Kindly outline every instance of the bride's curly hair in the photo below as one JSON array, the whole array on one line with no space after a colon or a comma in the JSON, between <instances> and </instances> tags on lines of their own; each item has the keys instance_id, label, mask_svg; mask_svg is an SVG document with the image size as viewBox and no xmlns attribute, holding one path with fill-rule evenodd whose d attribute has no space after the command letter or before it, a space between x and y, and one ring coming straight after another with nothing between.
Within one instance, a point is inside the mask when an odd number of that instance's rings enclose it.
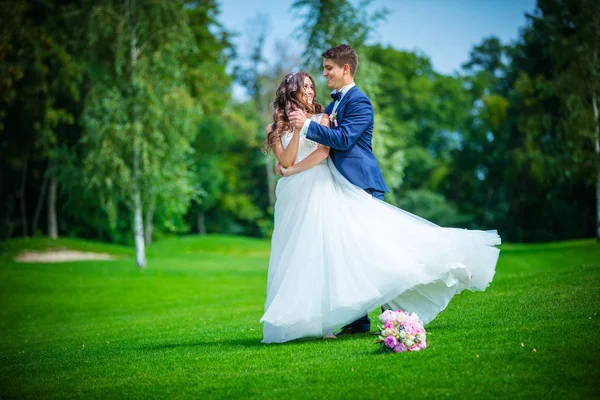
<instances>
[{"instance_id":1,"label":"bride's curly hair","mask_svg":"<svg viewBox=\"0 0 600 400\"><path fill-rule=\"evenodd\" d=\"M315 82L312 77L306 72L296 72L294 73L289 73L285 76L276 92L276 97L273 103L273 122L269 127L266 141L262 143L261 148L262 152L266 154L270 153L281 136L282 132L293 130L288 117L292 111L299 109L311 114L321 113L324 109L315 97L310 105L303 99L304 83L304 78L309 77L316 92Z\"/></svg>"}]
</instances>

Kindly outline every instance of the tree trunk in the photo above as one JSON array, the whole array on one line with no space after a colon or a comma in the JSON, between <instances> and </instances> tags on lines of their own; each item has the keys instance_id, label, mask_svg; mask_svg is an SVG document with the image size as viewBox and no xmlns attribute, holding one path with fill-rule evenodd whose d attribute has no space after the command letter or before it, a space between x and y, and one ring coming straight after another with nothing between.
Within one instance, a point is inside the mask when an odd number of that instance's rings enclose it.
<instances>
[{"instance_id":1,"label":"tree trunk","mask_svg":"<svg viewBox=\"0 0 600 400\"><path fill-rule=\"evenodd\" d=\"M145 231L144 235L145 239L145 244L148 245L152 243L153 223L153 215L155 211L155 202L154 198L153 198L150 203L146 212L145 227Z\"/></svg>"},{"instance_id":2,"label":"tree trunk","mask_svg":"<svg viewBox=\"0 0 600 400\"><path fill-rule=\"evenodd\" d=\"M37 227L42 207L44 200L46 196L46 190L48 183L49 177L48 172L44 178L38 199L32 223L32 235L36 237L37 231Z\"/></svg>"},{"instance_id":3,"label":"tree trunk","mask_svg":"<svg viewBox=\"0 0 600 400\"><path fill-rule=\"evenodd\" d=\"M26 202L26 183L28 164L28 160L29 159L25 158L22 170L21 182L21 186L18 195L20 198L21 220L22 226L23 236L28 237L27 225Z\"/></svg>"},{"instance_id":4,"label":"tree trunk","mask_svg":"<svg viewBox=\"0 0 600 400\"><path fill-rule=\"evenodd\" d=\"M137 132L134 131L134 138L133 161L133 192L132 190L134 205L134 236L136 255L136 264L138 268L146 268L147 264L145 254L143 212L139 182L139 140L137 137Z\"/></svg>"},{"instance_id":5,"label":"tree trunk","mask_svg":"<svg viewBox=\"0 0 600 400\"><path fill-rule=\"evenodd\" d=\"M266 156L267 160L266 165L267 178L268 188L269 204L272 208L273 207L275 203L275 175L271 161L270 157Z\"/></svg>"},{"instance_id":6,"label":"tree trunk","mask_svg":"<svg viewBox=\"0 0 600 400\"><path fill-rule=\"evenodd\" d=\"M600 243L600 119L598 105L598 97L596 93L592 93L592 101L594 114L595 124L595 140L596 162L596 220L596 238Z\"/></svg>"},{"instance_id":7,"label":"tree trunk","mask_svg":"<svg viewBox=\"0 0 600 400\"><path fill-rule=\"evenodd\" d=\"M139 133L135 123L136 121L135 111L132 109L133 143L133 183L132 192L134 204L134 235L136 254L136 264L138 268L146 268L147 264L145 254L143 218L143 214L140 189L139 185L140 169L139 163L140 153L140 141L138 137ZM135 11L135 0L125 0L125 6L127 11L131 37L131 71L130 82L133 86L134 92L133 97L135 98L135 82L137 58L137 46L136 27L134 11Z\"/></svg>"},{"instance_id":8,"label":"tree trunk","mask_svg":"<svg viewBox=\"0 0 600 400\"><path fill-rule=\"evenodd\" d=\"M206 233L205 219L205 215L203 211L199 211L197 214L197 218L198 234L201 235L205 235Z\"/></svg>"},{"instance_id":9,"label":"tree trunk","mask_svg":"<svg viewBox=\"0 0 600 400\"><path fill-rule=\"evenodd\" d=\"M56 209L57 195L57 186L56 169L54 161L50 173L50 178L48 202L48 236L53 239L57 239L59 235L58 236L57 213Z\"/></svg>"},{"instance_id":10,"label":"tree trunk","mask_svg":"<svg viewBox=\"0 0 600 400\"><path fill-rule=\"evenodd\" d=\"M142 268L146 268L147 264L145 254L144 231L142 215L143 215L141 197L137 184L134 193L134 232L136 255L136 263L137 267Z\"/></svg>"}]
</instances>

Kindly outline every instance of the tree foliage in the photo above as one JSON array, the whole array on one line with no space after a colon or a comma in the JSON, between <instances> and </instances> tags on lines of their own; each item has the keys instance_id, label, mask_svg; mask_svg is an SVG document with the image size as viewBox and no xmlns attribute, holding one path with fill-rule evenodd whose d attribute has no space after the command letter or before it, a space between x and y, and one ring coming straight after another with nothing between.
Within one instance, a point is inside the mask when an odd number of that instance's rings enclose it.
<instances>
[{"instance_id":1,"label":"tree foliage","mask_svg":"<svg viewBox=\"0 0 600 400\"><path fill-rule=\"evenodd\" d=\"M36 0L13 2L0 0L0 164L0 234L4 237L48 233L143 245L171 233L221 233L270 236L274 195L273 159L259 152L275 91L283 74L304 67L317 78L321 70L321 52L332 46L347 42L360 53L356 83L372 100L376 115L373 147L391 191L385 200L444 226L498 230L506 241L546 241L599 235L600 211L600 6L593 0L538 0L538 6L513 44L490 36L474 46L460 73L448 75L437 72L426 54L376 44L373 34L386 15L369 0L295 0L290 10L301 16L296 35L305 46L301 59L291 52L288 43L279 42L274 60L264 57L269 20L259 15L242 34L248 40L236 50L230 33L219 22L218 1L105 0L84 2ZM317 97L323 105L329 102L329 89L317 79ZM243 85L248 97L231 96L234 85Z\"/></svg>"}]
</instances>

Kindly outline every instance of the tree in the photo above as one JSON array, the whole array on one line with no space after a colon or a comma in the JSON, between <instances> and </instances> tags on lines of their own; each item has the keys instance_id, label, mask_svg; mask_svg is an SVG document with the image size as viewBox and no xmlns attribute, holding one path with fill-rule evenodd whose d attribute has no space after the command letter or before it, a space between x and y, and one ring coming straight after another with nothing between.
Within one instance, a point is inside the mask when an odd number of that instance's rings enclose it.
<instances>
[{"instance_id":1,"label":"tree","mask_svg":"<svg viewBox=\"0 0 600 400\"><path fill-rule=\"evenodd\" d=\"M441 224L456 224L464 222L464 218L449 204L443 189L452 172L450 167L451 153L457 146L457 138L470 111L469 99L464 90L463 81L460 77L440 75L433 70L430 60L426 56L413 52L399 51L390 47L375 45L368 48L369 59L379 68L379 86L377 95L378 111L385 119L388 132L379 137L388 143L388 156L378 157L391 192L385 199L414 213L422 213L425 209L440 208L440 203L444 203L444 209L455 210L445 218L441 218L439 213L426 212L434 221Z\"/></svg>"},{"instance_id":2,"label":"tree","mask_svg":"<svg viewBox=\"0 0 600 400\"><path fill-rule=\"evenodd\" d=\"M135 0L126 0L122 2L107 2L91 7L89 69L90 89L87 95L84 116L85 135L82 142L86 149L85 168L90 183L100 194L110 216L114 222L119 201L124 201L132 211L137 265L140 269L146 267L143 210L153 210L158 198L169 211L178 214L184 214L194 193L190 177L190 167L187 156L191 153L191 146L200 112L190 95L185 83L181 57L194 51L194 39L189 30L182 2L145 2L136 4Z\"/></svg>"},{"instance_id":3,"label":"tree","mask_svg":"<svg viewBox=\"0 0 600 400\"><path fill-rule=\"evenodd\" d=\"M269 24L268 17L264 14L257 14L254 19L249 21L249 32L246 36L249 43L248 48L250 49L245 61L246 66L238 65L235 71L239 81L245 88L251 99L258 125L257 138L264 138L264 129L270 121L271 117L270 113L271 107L269 94L274 93L274 91L268 91L267 87L271 88L274 83L269 84L268 80L275 81L279 78L277 73L273 74L269 77L266 76L267 61L264 56L264 46L269 28ZM273 165L269 156L265 154L264 160L264 164L266 179L268 190L268 203L270 208L274 207L275 199L275 175L273 169Z\"/></svg>"},{"instance_id":4,"label":"tree","mask_svg":"<svg viewBox=\"0 0 600 400\"><path fill-rule=\"evenodd\" d=\"M471 50L469 61L462 66L466 73L463 79L464 92L467 97L469 113L464 117L463 127L459 130L458 145L451 151L450 175L443 188L444 193L458 208L461 213L470 215L469 228L497 228L507 240L511 240L512 231L507 227L507 221L511 220L508 205L506 198L506 188L516 184L513 170L506 174L511 159L509 147L515 132L508 123L509 85L506 74L509 69L509 48L501 43L498 38L493 36L485 39Z\"/></svg>"},{"instance_id":5,"label":"tree","mask_svg":"<svg viewBox=\"0 0 600 400\"><path fill-rule=\"evenodd\" d=\"M301 12L302 23L296 30L297 35L305 44L305 49L303 54L306 65L317 71L321 69L321 54L326 49L343 43L351 45L360 53L361 48L366 45L378 22L382 21L387 10L382 9L371 12L373 0L362 0L356 4L348 0L295 0L292 6L292 10Z\"/></svg>"},{"instance_id":6,"label":"tree","mask_svg":"<svg viewBox=\"0 0 600 400\"><path fill-rule=\"evenodd\" d=\"M268 33L269 20L264 14L258 14L248 22L248 32L245 36L248 44L243 47L249 50L239 55L234 74L239 83L245 88L249 98L245 103L255 127L253 142L258 146L266 139L265 128L272 120L272 104L275 97L275 93L284 75L297 69L300 63L297 56L291 53L289 44L281 40L275 44L275 57L269 60L265 58L265 44ZM259 230L263 236L270 236L272 229L272 218L275 201L275 190L276 178L273 168L275 164L273 156L254 152L255 156L251 162L253 168L257 168L257 176L260 180L260 192L267 193L266 199L262 196L257 197L256 202L259 208L263 208L267 211L258 221ZM261 190L264 184L265 190Z\"/></svg>"},{"instance_id":7,"label":"tree","mask_svg":"<svg viewBox=\"0 0 600 400\"><path fill-rule=\"evenodd\" d=\"M562 166L575 175L581 176L586 180L590 179L595 184L596 206L596 221L595 236L600 242L600 60L600 5L597 1L587 0L538 0L539 14L530 16L533 23L533 29L539 35L545 37L550 51L549 57L554 63L554 78L552 82L557 96L561 101L561 123L562 133L560 139L571 158L570 162Z\"/></svg>"},{"instance_id":8,"label":"tree","mask_svg":"<svg viewBox=\"0 0 600 400\"><path fill-rule=\"evenodd\" d=\"M199 234L206 234L206 213L218 202L220 189L224 179L222 168L222 154L227 151L231 136L227 134L224 122L227 106L231 98L231 77L226 71L228 61L235 54L229 38L230 35L217 20L218 6L214 0L190 3L184 8L189 20L188 24L197 44L197 51L185 57L184 61L186 66L185 74L186 84L190 88L192 97L198 102L203 112L203 119L198 124L196 137L192 145L194 149L192 168L194 172L193 182L200 194L194 198L190 209L192 225L196 225Z\"/></svg>"},{"instance_id":9,"label":"tree","mask_svg":"<svg viewBox=\"0 0 600 400\"><path fill-rule=\"evenodd\" d=\"M3 158L9 170L19 165L20 179L18 194L21 214L21 228L24 235L28 235L28 218L27 195L30 191L38 196L31 226L31 234L36 235L43 204L47 200L48 235L53 238L58 237L57 204L58 171L62 168L60 161L65 148L71 145L63 127L74 124L81 78L81 67L74 56L78 42L69 36L69 13L74 6L67 1L57 5L50 1L39 0L24 2L7 2L1 6L6 12L3 27L0 55L1 64L0 127L4 134ZM27 185L30 181L37 185Z\"/></svg>"},{"instance_id":10,"label":"tree","mask_svg":"<svg viewBox=\"0 0 600 400\"><path fill-rule=\"evenodd\" d=\"M470 61L464 65L467 74L465 83L472 100L472 113L467 119L461 134L460 146L452 152L452 176L444 190L460 209L472 213L474 225L497 228L505 239L511 241L546 241L587 236L591 233L590 181L584 178L585 162L581 162L582 141L574 139L562 120L569 116L564 107L565 93L559 93L557 84L562 78L555 68L557 64L552 34L544 29L532 18L532 23L523 29L518 42L510 46L503 45L497 38L488 38L473 49ZM593 155L589 140L586 154Z\"/></svg>"}]
</instances>

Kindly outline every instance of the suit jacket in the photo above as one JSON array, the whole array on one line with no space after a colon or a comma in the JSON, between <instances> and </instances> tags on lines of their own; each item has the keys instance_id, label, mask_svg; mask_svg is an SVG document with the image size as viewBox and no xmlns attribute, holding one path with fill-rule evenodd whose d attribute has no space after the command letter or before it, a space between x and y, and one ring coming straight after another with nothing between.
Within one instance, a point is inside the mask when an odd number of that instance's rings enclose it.
<instances>
[{"instance_id":1,"label":"suit jacket","mask_svg":"<svg viewBox=\"0 0 600 400\"><path fill-rule=\"evenodd\" d=\"M372 134L374 123L374 113L372 104L367 96L361 92L354 86L345 94L337 108L337 127L332 124L330 129L312 120L308 128L306 137L313 141L330 147L330 157L339 172L351 182L364 190L372 189L384 192L390 192L384 181L382 173L377 161L372 151ZM329 116L334 106L334 101L326 107L325 111Z\"/></svg>"}]
</instances>

